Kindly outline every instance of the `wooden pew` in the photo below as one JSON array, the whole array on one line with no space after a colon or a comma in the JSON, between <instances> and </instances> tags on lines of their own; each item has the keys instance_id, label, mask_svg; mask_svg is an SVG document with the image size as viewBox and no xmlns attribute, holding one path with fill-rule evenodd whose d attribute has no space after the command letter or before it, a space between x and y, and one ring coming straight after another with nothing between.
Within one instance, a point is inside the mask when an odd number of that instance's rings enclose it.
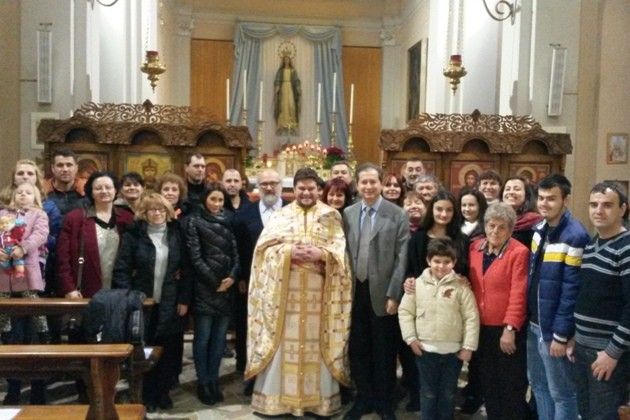
<instances>
[{"instance_id":1,"label":"wooden pew","mask_svg":"<svg viewBox=\"0 0 630 420\"><path fill-rule=\"evenodd\" d=\"M60 344L56 345L0 345L0 376L29 379L45 378L53 374L63 374L69 372L77 372L82 375L87 385L90 404L87 415L87 419L106 420L119 418L114 405L115 387L120 375L120 364L132 355L133 347L129 344Z\"/></svg>"},{"instance_id":2,"label":"wooden pew","mask_svg":"<svg viewBox=\"0 0 630 420\"><path fill-rule=\"evenodd\" d=\"M0 298L0 312L9 314L13 316L54 315L67 315L71 317L80 315L87 306L90 300L89 298L74 299L58 298L42 298L38 299L18 298ZM130 402L135 403L142 403L143 375L155 365L161 356L162 352L161 347L149 347L150 351L145 358L145 349L140 346L135 346L133 352L131 360L131 366L128 377L129 383ZM143 301L143 306L145 313L152 308L155 303L154 299L148 298Z\"/></svg>"},{"instance_id":3,"label":"wooden pew","mask_svg":"<svg viewBox=\"0 0 630 420\"><path fill-rule=\"evenodd\" d=\"M84 419L87 417L89 406L85 405L48 405L44 406L33 405L27 406L13 407L20 410L13 419L16 420L39 420L43 419L50 420L61 420ZM146 411L144 406L140 404L126 404L124 405L116 405L116 410L120 420L141 420L145 418ZM0 418L2 418L3 410L4 409L0 408ZM4 408L9 411L12 408Z\"/></svg>"}]
</instances>

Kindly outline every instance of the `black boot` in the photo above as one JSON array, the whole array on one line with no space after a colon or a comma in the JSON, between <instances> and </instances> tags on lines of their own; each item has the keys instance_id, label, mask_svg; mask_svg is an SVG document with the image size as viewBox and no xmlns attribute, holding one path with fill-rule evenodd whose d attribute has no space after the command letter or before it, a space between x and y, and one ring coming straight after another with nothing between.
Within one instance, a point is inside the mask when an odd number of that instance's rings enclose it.
<instances>
[{"instance_id":1,"label":"black boot","mask_svg":"<svg viewBox=\"0 0 630 420\"><path fill-rule=\"evenodd\" d=\"M209 389L211 394L213 398L216 402L223 402L224 400L224 396L219 387L217 382L211 382L209 385Z\"/></svg>"},{"instance_id":2,"label":"black boot","mask_svg":"<svg viewBox=\"0 0 630 420\"><path fill-rule=\"evenodd\" d=\"M39 344L50 344L51 342L51 336L49 331L47 329L46 331L38 332L38 340Z\"/></svg>"},{"instance_id":3,"label":"black boot","mask_svg":"<svg viewBox=\"0 0 630 420\"><path fill-rule=\"evenodd\" d=\"M206 385L198 384L197 389L197 393L199 400L204 404L209 405L213 405L217 402L216 401L213 397L208 385Z\"/></svg>"},{"instance_id":4,"label":"black boot","mask_svg":"<svg viewBox=\"0 0 630 420\"><path fill-rule=\"evenodd\" d=\"M32 380L31 383L30 404L35 405L46 405L46 390L45 381L41 380Z\"/></svg>"},{"instance_id":5,"label":"black boot","mask_svg":"<svg viewBox=\"0 0 630 420\"><path fill-rule=\"evenodd\" d=\"M21 385L21 381L13 379L7 379L8 386L7 393L3 401L3 405L20 405Z\"/></svg>"}]
</instances>

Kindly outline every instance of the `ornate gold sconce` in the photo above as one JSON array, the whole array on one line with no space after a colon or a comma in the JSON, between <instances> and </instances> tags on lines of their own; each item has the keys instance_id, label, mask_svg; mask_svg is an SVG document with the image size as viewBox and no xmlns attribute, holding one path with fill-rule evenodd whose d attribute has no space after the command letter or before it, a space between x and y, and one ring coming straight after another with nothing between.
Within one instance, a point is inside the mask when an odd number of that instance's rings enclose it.
<instances>
[{"instance_id":1,"label":"ornate gold sconce","mask_svg":"<svg viewBox=\"0 0 630 420\"><path fill-rule=\"evenodd\" d=\"M160 64L159 59L159 55L158 51L151 51L147 50L146 53L145 61L140 68L140 70L148 75L147 77L154 92L158 80L158 76L166 71L164 65Z\"/></svg>"},{"instance_id":2,"label":"ornate gold sconce","mask_svg":"<svg viewBox=\"0 0 630 420\"><path fill-rule=\"evenodd\" d=\"M466 69L462 65L462 60L461 55L451 55L448 67L442 72L444 76L450 79L451 88L454 95L456 91L461 78L465 76L467 73Z\"/></svg>"}]
</instances>

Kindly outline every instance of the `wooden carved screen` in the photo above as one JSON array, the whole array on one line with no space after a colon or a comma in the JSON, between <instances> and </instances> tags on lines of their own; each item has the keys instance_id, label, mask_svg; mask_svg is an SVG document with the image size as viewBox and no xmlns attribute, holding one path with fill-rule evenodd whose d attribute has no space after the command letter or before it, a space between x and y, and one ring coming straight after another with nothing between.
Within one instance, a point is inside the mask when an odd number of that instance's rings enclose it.
<instances>
[{"instance_id":1,"label":"wooden carved screen","mask_svg":"<svg viewBox=\"0 0 630 420\"><path fill-rule=\"evenodd\" d=\"M153 105L149 100L142 104L103 104L87 103L74 113L73 117L65 120L43 120L38 128L38 140L45 142L45 166L48 171L51 154L58 148L69 148L78 154L79 176L86 178L95 170L110 170L119 175L125 172L134 171L141 173L150 188L156 177L166 172L183 174L186 157L198 152L206 157L208 180L220 179L225 168L234 168L244 174L246 152L252 141L247 127L230 126L199 108Z\"/></svg>"},{"instance_id":2,"label":"wooden carved screen","mask_svg":"<svg viewBox=\"0 0 630 420\"><path fill-rule=\"evenodd\" d=\"M548 173L563 173L566 155L572 152L571 140L568 134L556 134L548 133L530 116L515 116L485 115L476 110L471 114L421 114L415 119L409 122L407 128L399 130L382 130L379 145L381 149L382 159L381 163L384 169L399 173L404 163L411 157L420 158L424 163L426 171L435 175L455 194L465 185L467 177L470 182L483 171L491 169L499 173L504 179L512 175L520 175L530 179L534 184Z\"/></svg>"}]
</instances>

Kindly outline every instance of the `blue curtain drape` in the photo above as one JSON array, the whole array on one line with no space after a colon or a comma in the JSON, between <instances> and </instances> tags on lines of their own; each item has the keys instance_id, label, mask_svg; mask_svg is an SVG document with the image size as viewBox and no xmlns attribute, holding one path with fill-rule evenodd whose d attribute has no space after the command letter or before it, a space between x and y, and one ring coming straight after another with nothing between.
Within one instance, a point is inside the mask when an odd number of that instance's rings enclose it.
<instances>
[{"instance_id":1,"label":"blue curtain drape","mask_svg":"<svg viewBox=\"0 0 630 420\"><path fill-rule=\"evenodd\" d=\"M236 31L234 39L235 49L235 64L232 76L233 84L230 101L230 123L235 124L240 124L242 119L243 91L243 73L247 69L247 126L255 139L256 133L256 125L257 113L252 111L258 95L256 84L260 78L261 44L265 39L276 36L290 37L295 36L301 36L313 42L314 46L315 80L309 81L302 81L302 83L313 83L315 88L320 81L322 85L321 129L320 136L322 145L330 146L330 140L333 86L333 73L337 73L336 106L336 145L346 151L347 133L346 114L344 98L340 30L335 27L325 27L240 22L236 26ZM309 99L316 101L316 97Z\"/></svg>"}]
</instances>

